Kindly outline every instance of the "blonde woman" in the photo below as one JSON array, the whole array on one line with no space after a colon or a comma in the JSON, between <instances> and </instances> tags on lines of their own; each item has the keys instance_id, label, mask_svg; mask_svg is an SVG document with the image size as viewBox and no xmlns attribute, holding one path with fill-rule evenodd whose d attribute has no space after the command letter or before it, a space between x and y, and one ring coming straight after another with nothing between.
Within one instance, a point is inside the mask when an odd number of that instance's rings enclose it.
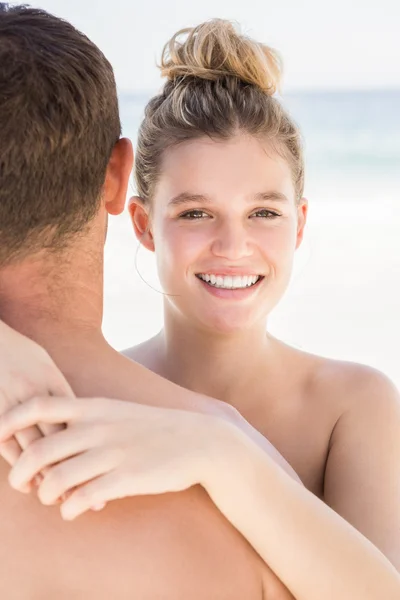
<instances>
[{"instance_id":1,"label":"blonde woman","mask_svg":"<svg viewBox=\"0 0 400 600\"><path fill-rule=\"evenodd\" d=\"M139 133L135 167L138 197L131 199L129 208L135 232L142 245L156 254L159 277L164 289L164 328L157 336L125 352L129 358L181 387L221 400L233 409L226 419L217 416L207 419L186 411L138 405L117 400L56 398L28 401L4 414L0 422L0 442L35 424L67 425L67 429L32 443L14 463L9 480L21 492L40 472L49 469L39 481L38 495L43 504L53 504L64 494L68 496L61 506L63 518L71 520L93 507L121 497L177 492L200 483L225 517L243 535L272 571L265 589L266 598L372 600L400 598L400 481L398 467L400 456L400 409L397 391L383 375L365 366L330 360L291 348L267 333L268 315L283 295L290 278L295 249L301 244L307 216L307 202L303 196L304 168L299 131L274 95L280 78L279 60L272 50L239 34L229 22L214 20L177 33L164 48L161 70L167 81L162 92L149 101ZM102 422L100 439L89 433Z\"/></svg>"}]
</instances>

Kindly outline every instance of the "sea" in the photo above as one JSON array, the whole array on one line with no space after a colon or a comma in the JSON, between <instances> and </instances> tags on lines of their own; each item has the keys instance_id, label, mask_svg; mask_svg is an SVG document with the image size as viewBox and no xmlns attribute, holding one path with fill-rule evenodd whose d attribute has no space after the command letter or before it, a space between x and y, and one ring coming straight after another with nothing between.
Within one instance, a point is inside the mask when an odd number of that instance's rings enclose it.
<instances>
[{"instance_id":1,"label":"sea","mask_svg":"<svg viewBox=\"0 0 400 600\"><path fill-rule=\"evenodd\" d=\"M304 242L296 254L293 276L288 290L269 318L268 328L273 335L298 348L328 357L367 364L385 372L400 388L400 89L365 91L308 91L283 94L281 100L299 126L303 136L306 158L306 179L305 194L309 202L309 217ZM162 327L162 290L157 275L154 256L138 245L126 211L119 217L110 217L105 262L105 297L104 332L109 342L118 350L136 344L157 333ZM124 135L135 141L145 105L152 94L144 92L140 94L119 93ZM134 193L133 183L130 192Z\"/></svg>"}]
</instances>

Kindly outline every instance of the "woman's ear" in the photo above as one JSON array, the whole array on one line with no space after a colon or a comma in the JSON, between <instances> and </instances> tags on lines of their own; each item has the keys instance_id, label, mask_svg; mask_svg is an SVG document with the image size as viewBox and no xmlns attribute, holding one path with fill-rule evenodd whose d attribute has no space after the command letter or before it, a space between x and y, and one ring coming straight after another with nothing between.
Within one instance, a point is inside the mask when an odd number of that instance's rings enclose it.
<instances>
[{"instance_id":1,"label":"woman's ear","mask_svg":"<svg viewBox=\"0 0 400 600\"><path fill-rule=\"evenodd\" d=\"M306 198L301 198L298 205L298 222L297 229L296 246L296 250L300 245L303 239L304 233L304 229L306 224L308 212L308 202Z\"/></svg>"},{"instance_id":2,"label":"woman's ear","mask_svg":"<svg viewBox=\"0 0 400 600\"><path fill-rule=\"evenodd\" d=\"M151 251L155 251L154 241L150 226L150 218L147 210L140 197L135 196L129 199L128 208L136 237L145 248Z\"/></svg>"}]
</instances>

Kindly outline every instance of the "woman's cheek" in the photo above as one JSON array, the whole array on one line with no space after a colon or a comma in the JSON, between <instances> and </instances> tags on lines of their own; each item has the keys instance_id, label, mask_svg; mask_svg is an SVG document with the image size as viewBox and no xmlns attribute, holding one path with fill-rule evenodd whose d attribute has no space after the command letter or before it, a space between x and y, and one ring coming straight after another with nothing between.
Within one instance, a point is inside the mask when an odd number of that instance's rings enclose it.
<instances>
[{"instance_id":1,"label":"woman's cheek","mask_svg":"<svg viewBox=\"0 0 400 600\"><path fill-rule=\"evenodd\" d=\"M165 277L169 278L179 274L180 279L181 275L197 265L204 254L204 249L206 245L207 236L202 232L193 228L178 226L164 226L159 239L159 252L157 252L157 243L156 246L157 262L161 280Z\"/></svg>"},{"instance_id":2,"label":"woman's cheek","mask_svg":"<svg viewBox=\"0 0 400 600\"><path fill-rule=\"evenodd\" d=\"M295 249L296 239L296 229L291 222L282 222L282 224L270 228L266 231L258 232L257 239L258 246L266 253L278 260L290 260Z\"/></svg>"},{"instance_id":3,"label":"woman's cheek","mask_svg":"<svg viewBox=\"0 0 400 600\"><path fill-rule=\"evenodd\" d=\"M176 227L169 237L170 237L170 244L174 255L179 260L183 259L189 266L198 260L210 246L208 228L201 224L190 224L185 226Z\"/></svg>"}]
</instances>

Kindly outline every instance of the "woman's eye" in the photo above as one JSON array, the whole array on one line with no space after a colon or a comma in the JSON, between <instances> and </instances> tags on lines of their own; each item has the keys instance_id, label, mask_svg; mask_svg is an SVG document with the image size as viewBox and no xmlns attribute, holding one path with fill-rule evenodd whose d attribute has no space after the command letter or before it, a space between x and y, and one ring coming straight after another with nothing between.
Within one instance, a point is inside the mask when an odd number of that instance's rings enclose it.
<instances>
[{"instance_id":1,"label":"woman's eye","mask_svg":"<svg viewBox=\"0 0 400 600\"><path fill-rule=\"evenodd\" d=\"M281 216L279 214L274 212L267 209L259 209L252 214L252 216L271 219Z\"/></svg>"},{"instance_id":2,"label":"woman's eye","mask_svg":"<svg viewBox=\"0 0 400 600\"><path fill-rule=\"evenodd\" d=\"M180 217L189 220L195 220L202 219L209 216L207 213L201 210L191 210L190 211L186 211L186 212L181 214Z\"/></svg>"}]
</instances>

